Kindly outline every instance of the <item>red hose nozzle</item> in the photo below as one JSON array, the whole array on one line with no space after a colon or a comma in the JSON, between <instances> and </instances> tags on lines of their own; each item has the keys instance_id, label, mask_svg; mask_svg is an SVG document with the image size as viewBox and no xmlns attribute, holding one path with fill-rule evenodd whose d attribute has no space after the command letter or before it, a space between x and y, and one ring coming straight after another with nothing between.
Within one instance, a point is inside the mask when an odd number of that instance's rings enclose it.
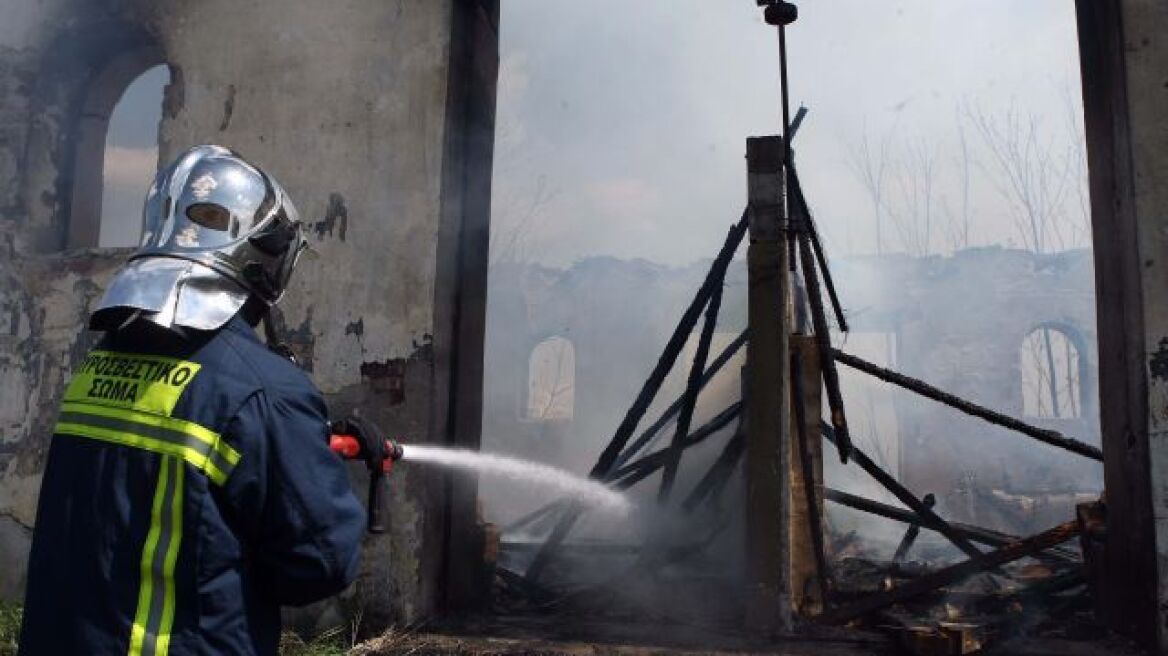
<instances>
[{"instance_id":1,"label":"red hose nozzle","mask_svg":"<svg viewBox=\"0 0 1168 656\"><path fill-rule=\"evenodd\" d=\"M365 455L362 451L360 441L352 435L331 434L329 441L329 449L343 458L349 460L363 459ZM391 439L385 439L385 459L382 464L383 472L390 473L393 463L402 458L404 450L398 441Z\"/></svg>"}]
</instances>

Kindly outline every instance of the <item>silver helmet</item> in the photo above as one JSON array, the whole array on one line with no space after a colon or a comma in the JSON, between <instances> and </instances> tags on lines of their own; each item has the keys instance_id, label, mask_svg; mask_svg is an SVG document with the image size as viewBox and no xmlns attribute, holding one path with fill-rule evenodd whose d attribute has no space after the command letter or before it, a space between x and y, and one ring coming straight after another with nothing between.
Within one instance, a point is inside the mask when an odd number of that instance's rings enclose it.
<instances>
[{"instance_id":1,"label":"silver helmet","mask_svg":"<svg viewBox=\"0 0 1168 656\"><path fill-rule=\"evenodd\" d=\"M272 177L231 150L219 146L205 145L189 149L156 177L147 194L144 207L142 245L114 277L91 319L92 328L107 329L137 313L164 327L181 326L204 330L217 329L235 315L251 296L270 306L281 298L292 271L307 242L298 214L287 194Z\"/></svg>"}]
</instances>

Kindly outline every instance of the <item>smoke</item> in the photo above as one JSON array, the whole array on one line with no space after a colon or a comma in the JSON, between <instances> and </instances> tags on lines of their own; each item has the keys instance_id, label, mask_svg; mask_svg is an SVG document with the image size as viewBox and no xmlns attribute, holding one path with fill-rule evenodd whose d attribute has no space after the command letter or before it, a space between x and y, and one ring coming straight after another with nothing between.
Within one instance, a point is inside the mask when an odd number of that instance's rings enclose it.
<instances>
[{"instance_id":1,"label":"smoke","mask_svg":"<svg viewBox=\"0 0 1168 656\"><path fill-rule=\"evenodd\" d=\"M744 137L779 132L777 40L753 2L656 2L509 0L503 4L498 121L505 146L497 155L493 221L503 231L526 215L537 185L551 197L524 229L535 261L562 266L585 256L606 255L680 265L706 257L744 201ZM922 190L901 189L918 177L922 156L933 164L931 252L951 251L947 214L971 217L968 245L1010 244L1025 247L1013 223L1011 202L1000 194L1001 176L970 116L982 112L997 122L1012 110L1020 120L1040 119L1040 142L1074 143L1080 98L1073 7L1057 0L1037 0L1022 8L1006 0L936 3L920 0L875 4L858 0L800 5L800 19L788 30L792 102L811 110L794 143L804 183L834 253L877 253L877 224L870 195L854 170L855 152L866 139L877 156L887 142L887 200L900 215L923 209ZM605 203L604 190L634 187L657 202L619 212ZM914 239L905 244L887 217L885 251L911 251ZM963 160L973 181L965 211Z\"/></svg>"},{"instance_id":2,"label":"smoke","mask_svg":"<svg viewBox=\"0 0 1168 656\"><path fill-rule=\"evenodd\" d=\"M1086 218L1086 186L1073 7L1057 0L1026 2L845 1L801 4L801 18L789 30L792 101L811 110L794 143L803 186L821 229L854 333L833 337L843 349L1012 415L1098 444L1093 277ZM777 40L753 3L510 0L504 2L484 407L483 448L537 459L578 472L588 472L637 393L745 199L744 138L779 132ZM844 369L844 399L857 445L921 496L933 492L941 515L1018 534L1068 518L1073 503L1102 489L1100 467ZM692 517L656 503L657 476L629 491L642 512L630 527L581 522L572 539L656 545L701 542L702 523L733 517L696 562L728 572L741 560L741 481L736 471L721 505ZM906 527L826 504L833 535L855 530L875 553L890 556ZM746 325L744 263L737 260L729 273L714 354ZM686 454L675 496L684 496L708 470L733 431L732 425ZM895 505L900 503L853 466L842 466L827 452L826 485ZM487 516L504 525L546 502L483 482ZM695 428L738 398L739 361L732 363L699 399ZM688 346L641 426L647 425L681 391L694 349ZM550 337L570 344L572 365L535 375L532 363L567 361L537 354ZM944 541L923 530L917 553L952 554ZM524 539L540 539L551 526L537 523L524 528ZM672 439L670 423L653 449ZM532 407L555 408L544 417Z\"/></svg>"}]
</instances>

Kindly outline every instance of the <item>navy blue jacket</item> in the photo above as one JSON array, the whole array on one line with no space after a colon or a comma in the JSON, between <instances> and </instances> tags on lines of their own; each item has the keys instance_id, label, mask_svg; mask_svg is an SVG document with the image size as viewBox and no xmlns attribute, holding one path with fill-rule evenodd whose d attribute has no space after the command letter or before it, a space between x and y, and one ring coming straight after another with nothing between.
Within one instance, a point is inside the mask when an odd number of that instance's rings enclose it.
<instances>
[{"instance_id":1,"label":"navy blue jacket","mask_svg":"<svg viewBox=\"0 0 1168 656\"><path fill-rule=\"evenodd\" d=\"M43 477L29 567L20 652L28 656L82 654L276 654L281 625L279 606L309 603L343 591L356 576L365 516L350 487L343 463L328 448L327 412L321 395L301 369L270 351L239 316L220 330L184 338L141 321L106 336L77 369L65 395Z\"/></svg>"}]
</instances>

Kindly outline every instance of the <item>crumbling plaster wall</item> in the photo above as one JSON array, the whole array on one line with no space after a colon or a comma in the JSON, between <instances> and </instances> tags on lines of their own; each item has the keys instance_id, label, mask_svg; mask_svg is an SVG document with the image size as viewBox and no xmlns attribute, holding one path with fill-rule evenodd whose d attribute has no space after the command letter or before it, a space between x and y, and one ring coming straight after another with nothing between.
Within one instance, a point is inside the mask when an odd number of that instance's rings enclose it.
<instances>
[{"instance_id":1,"label":"crumbling plaster wall","mask_svg":"<svg viewBox=\"0 0 1168 656\"><path fill-rule=\"evenodd\" d=\"M10 522L22 528L21 540L0 532L0 597L20 594L24 554L55 405L68 371L89 344L83 318L125 251L62 250L67 242L77 127L89 85L115 56L134 48L155 47L171 70L159 135L162 162L196 143L219 143L233 147L271 171L291 193L311 231L315 257L305 257L282 306L287 336L338 415L358 409L393 434L414 441L477 445L479 414L475 363L481 360L498 10L492 0L346 0L326 4L302 0L230 1L0 0L0 222L0 466L0 530ZM445 570L448 550L473 548L474 487L422 470L406 470L392 479L386 535L367 540L364 572L354 592L368 628L412 621L458 604L457 581Z\"/></svg>"}]
</instances>

